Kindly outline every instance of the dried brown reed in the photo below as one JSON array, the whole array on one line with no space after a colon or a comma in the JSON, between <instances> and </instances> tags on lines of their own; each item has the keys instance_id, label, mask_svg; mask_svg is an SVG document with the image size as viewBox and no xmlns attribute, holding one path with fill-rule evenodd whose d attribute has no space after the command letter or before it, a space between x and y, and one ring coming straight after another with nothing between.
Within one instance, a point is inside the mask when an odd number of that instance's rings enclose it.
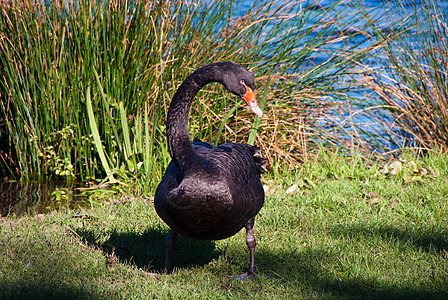
<instances>
[{"instance_id":1,"label":"dried brown reed","mask_svg":"<svg viewBox=\"0 0 448 300\"><path fill-rule=\"evenodd\" d=\"M415 13L402 20L398 30L386 32L378 32L379 42L383 45L378 55L386 57L383 61L385 68L373 70L364 73L361 80L363 84L373 91L372 96L377 99L371 108L371 117L377 119L383 128L387 128L389 138L398 142L394 145L397 149L406 146L425 151L448 151L448 40L447 11L433 1L429 1L426 6L416 8ZM378 117L378 110L381 117Z\"/></svg>"}]
</instances>

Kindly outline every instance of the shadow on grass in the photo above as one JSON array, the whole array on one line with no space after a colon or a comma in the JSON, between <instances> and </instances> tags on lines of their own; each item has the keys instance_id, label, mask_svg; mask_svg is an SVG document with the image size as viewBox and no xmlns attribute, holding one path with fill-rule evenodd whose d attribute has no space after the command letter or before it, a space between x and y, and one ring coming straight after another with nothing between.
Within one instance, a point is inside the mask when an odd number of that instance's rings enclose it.
<instances>
[{"instance_id":1,"label":"shadow on grass","mask_svg":"<svg viewBox=\"0 0 448 300\"><path fill-rule=\"evenodd\" d=\"M353 239L361 239L359 238L381 241L387 243L392 243L405 248L411 247L415 249L420 249L423 251L428 253L434 250L438 252L444 251L448 251L448 242L447 235L444 228L424 228L408 227L403 229L392 226L367 226L363 224L355 224L348 226L340 226L340 225L327 229L328 233L334 236L341 236L349 237Z\"/></svg>"},{"instance_id":2,"label":"shadow on grass","mask_svg":"<svg viewBox=\"0 0 448 300\"><path fill-rule=\"evenodd\" d=\"M365 278L361 276L358 278L346 278L331 267L332 263L339 260L337 256L329 251L311 249L301 252L286 252L274 254L272 252L263 250L256 252L256 262L259 267L264 270L273 270L272 274L274 278L279 278L280 282L276 284L280 289L285 288L290 289L299 287L298 290L302 291L304 295L319 295L318 298L331 299L337 298L338 299L448 299L448 290L444 291L438 291L430 288L424 289L413 287L413 282L407 282L403 284L397 285L383 281L378 278Z\"/></svg>"},{"instance_id":3,"label":"shadow on grass","mask_svg":"<svg viewBox=\"0 0 448 300\"><path fill-rule=\"evenodd\" d=\"M147 271L160 273L164 271L164 267L166 248L166 236L168 231L160 231L153 229L148 229L141 234L134 232L129 232L125 233L119 232L115 232L111 233L109 239L103 243L96 243L96 231L79 229L75 231L92 247L101 249L106 255L110 256L114 252L119 261L134 265ZM220 252L216 250L214 242L210 241L200 241L179 237L173 253L173 261L175 268L185 268L197 266L203 266L219 256Z\"/></svg>"},{"instance_id":4,"label":"shadow on grass","mask_svg":"<svg viewBox=\"0 0 448 300\"><path fill-rule=\"evenodd\" d=\"M34 280L21 279L14 282L9 282L0 289L0 300L7 299L31 299L35 300L42 299L93 299L97 300L108 299L112 299L114 295L108 295L105 293L95 291L91 288L87 289L83 286L76 286L68 284L66 285L57 284L48 281L44 282L39 281L39 277Z\"/></svg>"}]
</instances>

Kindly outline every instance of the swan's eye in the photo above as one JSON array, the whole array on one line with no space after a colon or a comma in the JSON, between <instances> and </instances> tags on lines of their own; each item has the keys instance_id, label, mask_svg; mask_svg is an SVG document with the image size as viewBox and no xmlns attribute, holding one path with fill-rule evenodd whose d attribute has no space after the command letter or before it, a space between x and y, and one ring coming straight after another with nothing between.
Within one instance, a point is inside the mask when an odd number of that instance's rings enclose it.
<instances>
[{"instance_id":1,"label":"swan's eye","mask_svg":"<svg viewBox=\"0 0 448 300\"><path fill-rule=\"evenodd\" d=\"M243 85L245 85L245 80L241 80L240 83Z\"/></svg>"}]
</instances>

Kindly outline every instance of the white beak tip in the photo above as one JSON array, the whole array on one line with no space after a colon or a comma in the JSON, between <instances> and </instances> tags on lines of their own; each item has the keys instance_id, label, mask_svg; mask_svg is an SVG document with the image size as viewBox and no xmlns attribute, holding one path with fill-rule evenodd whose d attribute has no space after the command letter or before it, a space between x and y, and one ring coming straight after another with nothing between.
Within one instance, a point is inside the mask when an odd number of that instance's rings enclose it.
<instances>
[{"instance_id":1,"label":"white beak tip","mask_svg":"<svg viewBox=\"0 0 448 300\"><path fill-rule=\"evenodd\" d=\"M251 108L254 113L260 118L262 117L263 113L261 109L257 106Z\"/></svg>"}]
</instances>

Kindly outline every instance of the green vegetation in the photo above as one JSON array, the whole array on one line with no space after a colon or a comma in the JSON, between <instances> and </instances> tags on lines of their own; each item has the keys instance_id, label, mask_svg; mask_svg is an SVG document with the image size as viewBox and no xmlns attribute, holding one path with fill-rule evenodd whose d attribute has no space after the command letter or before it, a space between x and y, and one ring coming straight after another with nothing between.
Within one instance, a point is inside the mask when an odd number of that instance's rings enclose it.
<instances>
[{"instance_id":1,"label":"green vegetation","mask_svg":"<svg viewBox=\"0 0 448 300\"><path fill-rule=\"evenodd\" d=\"M294 164L304 159L304 155L318 147L310 137L313 133L333 136L335 131L318 127L318 119L324 117L332 99L344 98L351 86L347 76L353 72L351 67L367 53L359 49L356 37L366 27L356 23L364 17L361 11L320 9L314 7L264 1L238 18L239 1L215 1L199 4L176 1L79 1L63 4L57 2L44 4L31 1L8 2L0 7L0 60L2 67L0 71L0 132L4 141L0 149L0 162L5 172L24 178L52 177L61 179L122 178L134 177L137 164L143 163L140 181L154 187L169 158L165 147L164 124L168 104L178 85L197 67L216 61L231 60L244 65L255 73L260 96L266 85L265 114L259 126L254 126L251 140L260 145L272 163L276 155ZM246 141L253 117L240 102L217 85L211 85L199 95L191 110L191 135L210 142ZM343 17L352 13L350 20L343 22Z\"/></svg>"},{"instance_id":2,"label":"green vegetation","mask_svg":"<svg viewBox=\"0 0 448 300\"><path fill-rule=\"evenodd\" d=\"M327 147L337 147L346 153L361 152L368 156L373 149L384 153L407 146L415 146L428 150L447 150L446 68L447 46L446 10L432 2L409 15L408 7L392 9L389 17L381 15L382 24L376 12L359 7L338 5L323 7L318 4L305 6L267 1L254 7L238 18L239 3L235 1L215 1L205 4L188 4L182 1L106 1L98 0L54 5L25 1L11 2L1 6L0 39L0 103L0 163L4 174L26 179L47 178L84 181L90 178L132 180L139 182L141 193L155 187L169 159L164 138L164 122L169 101L180 82L197 67L215 61L230 60L246 65L256 76L259 100L264 106L265 116L260 120L218 85L211 85L201 92L191 111L190 135L215 143L230 141L257 143L272 166L276 159L292 167L313 157L321 142ZM381 62L381 68L372 68L368 61Z\"/></svg>"},{"instance_id":3,"label":"green vegetation","mask_svg":"<svg viewBox=\"0 0 448 300\"><path fill-rule=\"evenodd\" d=\"M161 274L164 262L165 238L168 228L156 215L153 207L141 198L122 196L83 211L62 211L43 215L3 219L0 228L0 277L1 295L5 298L43 298L146 299L156 297L162 299L194 298L199 299L233 299L256 298L282 299L339 298L442 298L448 297L446 200L448 196L448 155L436 156L420 161L409 155L401 159L403 167L394 175L379 164L370 165L359 158L344 158L338 155L324 156L322 160L308 163L295 172L272 172L265 180L268 192L265 206L258 217L255 229L257 239L256 260L259 278L241 281L224 276L243 272L248 265L248 253L245 243L244 230L230 239L215 242L180 239L175 250L176 271L170 276ZM162 275L151 277L145 272L156 272Z\"/></svg>"}]
</instances>

